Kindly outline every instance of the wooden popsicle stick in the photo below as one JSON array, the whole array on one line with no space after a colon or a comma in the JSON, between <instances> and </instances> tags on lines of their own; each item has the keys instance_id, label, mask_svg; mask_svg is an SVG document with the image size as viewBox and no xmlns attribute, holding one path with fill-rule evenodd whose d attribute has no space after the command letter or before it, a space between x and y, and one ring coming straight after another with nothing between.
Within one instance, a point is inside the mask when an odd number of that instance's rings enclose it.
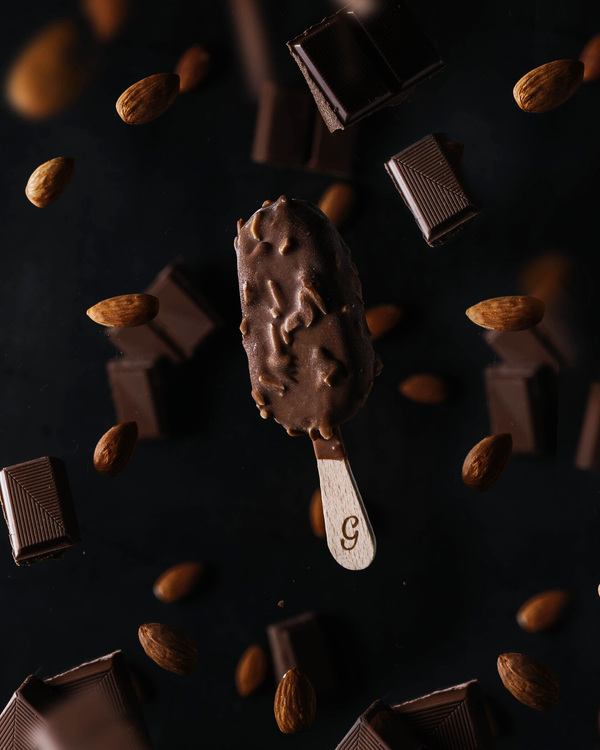
<instances>
[{"instance_id":1,"label":"wooden popsicle stick","mask_svg":"<svg viewBox=\"0 0 600 750\"><path fill-rule=\"evenodd\" d=\"M376 550L376 540L358 488L353 475L339 430L338 429L330 440L319 438L313 441L319 475L328 548L336 561L343 567L350 570L361 570L369 566L374 558Z\"/></svg>"}]
</instances>

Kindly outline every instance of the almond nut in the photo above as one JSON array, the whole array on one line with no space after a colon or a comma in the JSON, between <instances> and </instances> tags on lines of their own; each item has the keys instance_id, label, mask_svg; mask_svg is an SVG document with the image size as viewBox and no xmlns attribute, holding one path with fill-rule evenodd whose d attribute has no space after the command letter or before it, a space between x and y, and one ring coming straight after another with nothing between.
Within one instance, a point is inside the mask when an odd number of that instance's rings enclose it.
<instances>
[{"instance_id":1,"label":"almond nut","mask_svg":"<svg viewBox=\"0 0 600 750\"><path fill-rule=\"evenodd\" d=\"M314 720L316 709L316 698L314 689L310 681L296 668L291 668L282 678L277 688L274 703L274 713L276 721L281 732L288 734L300 733L310 728Z\"/></svg>"},{"instance_id":2,"label":"almond nut","mask_svg":"<svg viewBox=\"0 0 600 750\"><path fill-rule=\"evenodd\" d=\"M157 316L159 305L159 300L150 294L137 294L121 295L103 300L87 310L87 315L98 324L110 327L133 327L145 324Z\"/></svg>"},{"instance_id":3,"label":"almond nut","mask_svg":"<svg viewBox=\"0 0 600 750\"><path fill-rule=\"evenodd\" d=\"M541 300L530 296L504 296L485 300L467 309L466 314L472 322L485 329L512 331L521 331L532 327L541 321L544 315L545 305Z\"/></svg>"},{"instance_id":4,"label":"almond nut","mask_svg":"<svg viewBox=\"0 0 600 750\"><path fill-rule=\"evenodd\" d=\"M125 25L131 10L132 0L82 0L82 9L91 25L97 39L103 42L108 42L115 38L120 32Z\"/></svg>"},{"instance_id":5,"label":"almond nut","mask_svg":"<svg viewBox=\"0 0 600 750\"><path fill-rule=\"evenodd\" d=\"M252 645L243 653L237 665L235 673L235 683L238 694L243 697L248 696L259 688L266 680L269 668L269 662L264 649L257 645Z\"/></svg>"},{"instance_id":6,"label":"almond nut","mask_svg":"<svg viewBox=\"0 0 600 750\"><path fill-rule=\"evenodd\" d=\"M27 198L38 207L46 207L57 200L67 188L72 178L74 170L74 159L70 157L59 157L45 162L36 168L29 178L25 191Z\"/></svg>"},{"instance_id":7,"label":"almond nut","mask_svg":"<svg viewBox=\"0 0 600 750\"><path fill-rule=\"evenodd\" d=\"M138 434L138 429L136 421L130 421L113 426L99 439L94 452L93 461L95 469L101 474L108 477L113 477L119 474L127 465L133 456L137 444Z\"/></svg>"},{"instance_id":8,"label":"almond nut","mask_svg":"<svg viewBox=\"0 0 600 750\"><path fill-rule=\"evenodd\" d=\"M520 653L505 653L498 657L497 667L501 680L509 692L518 700L525 705L539 711L548 711L553 709L558 702L560 691L558 680L553 671L543 663L538 660Z\"/></svg>"},{"instance_id":9,"label":"almond nut","mask_svg":"<svg viewBox=\"0 0 600 750\"><path fill-rule=\"evenodd\" d=\"M125 123L135 125L146 124L156 119L170 107L178 96L180 84L179 76L173 73L162 73L153 75L138 81L123 92L117 101L116 108L119 115Z\"/></svg>"},{"instance_id":10,"label":"almond nut","mask_svg":"<svg viewBox=\"0 0 600 750\"><path fill-rule=\"evenodd\" d=\"M318 487L314 492L311 499L309 509L309 518L311 527L314 534L320 538L325 538L326 534L325 522L323 508L321 491Z\"/></svg>"},{"instance_id":11,"label":"almond nut","mask_svg":"<svg viewBox=\"0 0 600 750\"><path fill-rule=\"evenodd\" d=\"M534 69L521 78L514 87L513 94L518 106L524 111L534 113L542 113L553 109L559 106L572 96L582 83L584 72L584 65L580 60L564 59L551 62Z\"/></svg>"},{"instance_id":12,"label":"almond nut","mask_svg":"<svg viewBox=\"0 0 600 750\"><path fill-rule=\"evenodd\" d=\"M535 633L551 628L561 620L568 608L571 598L569 592L562 590L550 590L538 594L527 600L518 610L516 618L519 626L528 632Z\"/></svg>"},{"instance_id":13,"label":"almond nut","mask_svg":"<svg viewBox=\"0 0 600 750\"><path fill-rule=\"evenodd\" d=\"M198 653L196 645L188 635L173 627L158 623L150 623L140 626L138 633L140 642L146 654L163 669L181 675L191 674L196 668L198 660Z\"/></svg>"},{"instance_id":14,"label":"almond nut","mask_svg":"<svg viewBox=\"0 0 600 750\"><path fill-rule=\"evenodd\" d=\"M470 450L464 461L462 469L462 480L470 488L480 492L487 490L497 482L508 464L512 451L512 437L510 433L497 433L483 439Z\"/></svg>"},{"instance_id":15,"label":"almond nut","mask_svg":"<svg viewBox=\"0 0 600 750\"><path fill-rule=\"evenodd\" d=\"M597 34L586 44L581 54L580 59L584 65L583 82L591 82L600 78L600 34Z\"/></svg>"},{"instance_id":16,"label":"almond nut","mask_svg":"<svg viewBox=\"0 0 600 750\"><path fill-rule=\"evenodd\" d=\"M179 601L190 596L197 590L205 575L205 565L200 562L190 561L177 564L171 567L161 574L156 581L153 588L153 593L158 599L164 603L171 603Z\"/></svg>"},{"instance_id":17,"label":"almond nut","mask_svg":"<svg viewBox=\"0 0 600 750\"><path fill-rule=\"evenodd\" d=\"M558 303L565 294L572 267L572 261L566 254L556 251L551 251L540 255L533 259L520 273L520 283L524 293L542 300L547 306Z\"/></svg>"},{"instance_id":18,"label":"almond nut","mask_svg":"<svg viewBox=\"0 0 600 750\"><path fill-rule=\"evenodd\" d=\"M349 184L341 182L337 182L328 187L322 195L318 205L319 209L323 212L335 227L340 228L347 221L351 214L355 201L355 191Z\"/></svg>"},{"instance_id":19,"label":"almond nut","mask_svg":"<svg viewBox=\"0 0 600 750\"><path fill-rule=\"evenodd\" d=\"M185 51L181 57L176 67L175 72L180 78L180 93L184 93L190 91L198 85L206 78L210 68L211 60L209 52L202 46L198 44L192 46Z\"/></svg>"},{"instance_id":20,"label":"almond nut","mask_svg":"<svg viewBox=\"0 0 600 750\"><path fill-rule=\"evenodd\" d=\"M392 331L396 327L403 317L403 310L399 306L392 304L381 304L368 309L365 313L367 324L373 340L378 339Z\"/></svg>"},{"instance_id":21,"label":"almond nut","mask_svg":"<svg viewBox=\"0 0 600 750\"><path fill-rule=\"evenodd\" d=\"M448 393L447 385L440 377L430 374L424 373L422 374L416 374L408 378L399 385L399 390L401 394L413 401L424 404L438 404L443 402L447 399Z\"/></svg>"}]
</instances>

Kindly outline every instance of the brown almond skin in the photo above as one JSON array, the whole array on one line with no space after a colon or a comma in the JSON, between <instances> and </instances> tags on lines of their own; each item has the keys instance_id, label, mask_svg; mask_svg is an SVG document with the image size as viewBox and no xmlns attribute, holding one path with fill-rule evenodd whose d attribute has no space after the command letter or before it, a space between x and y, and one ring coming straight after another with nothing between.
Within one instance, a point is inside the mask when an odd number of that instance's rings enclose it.
<instances>
[{"instance_id":1,"label":"brown almond skin","mask_svg":"<svg viewBox=\"0 0 600 750\"><path fill-rule=\"evenodd\" d=\"M274 703L274 715L280 731L286 734L293 734L305 731L311 727L316 713L316 698L314 689L310 681L296 668L292 668L284 675L277 688Z\"/></svg>"},{"instance_id":2,"label":"brown almond skin","mask_svg":"<svg viewBox=\"0 0 600 750\"><path fill-rule=\"evenodd\" d=\"M185 633L175 628L159 623L148 623L140 626L138 633L140 642L146 654L163 669L181 675L189 675L196 669L198 658L197 648L193 640Z\"/></svg>"},{"instance_id":3,"label":"brown almond skin","mask_svg":"<svg viewBox=\"0 0 600 750\"><path fill-rule=\"evenodd\" d=\"M206 79L211 66L211 58L209 52L201 45L197 44L192 46L185 51L178 62L175 72L180 78L180 93L184 93L193 89Z\"/></svg>"},{"instance_id":4,"label":"brown almond skin","mask_svg":"<svg viewBox=\"0 0 600 750\"><path fill-rule=\"evenodd\" d=\"M510 433L497 433L483 439L470 450L464 461L462 469L462 478L465 485L474 490L481 492L485 491L491 487L497 482L507 466L512 453L512 437Z\"/></svg>"},{"instance_id":5,"label":"brown almond skin","mask_svg":"<svg viewBox=\"0 0 600 750\"><path fill-rule=\"evenodd\" d=\"M132 0L82 0L81 7L84 14L87 18L97 39L102 42L108 42L116 38L125 25L130 14L132 4Z\"/></svg>"},{"instance_id":6,"label":"brown almond skin","mask_svg":"<svg viewBox=\"0 0 600 750\"><path fill-rule=\"evenodd\" d=\"M322 195L318 204L318 207L337 228L343 226L350 217L355 204L356 196L354 188L348 184L343 182L338 182L329 186Z\"/></svg>"},{"instance_id":7,"label":"brown almond skin","mask_svg":"<svg viewBox=\"0 0 600 750\"><path fill-rule=\"evenodd\" d=\"M555 626L564 616L569 606L571 599L570 592L563 590L550 590L540 593L527 600L519 609L516 616L517 621L521 628L531 633L541 632Z\"/></svg>"},{"instance_id":8,"label":"brown almond skin","mask_svg":"<svg viewBox=\"0 0 600 750\"><path fill-rule=\"evenodd\" d=\"M481 327L494 330L519 331L531 328L542 320L545 310L544 302L534 297L516 295L487 299L467 309L466 314L472 322Z\"/></svg>"},{"instance_id":9,"label":"brown almond skin","mask_svg":"<svg viewBox=\"0 0 600 750\"><path fill-rule=\"evenodd\" d=\"M131 294L117 296L103 300L87 310L87 315L95 322L101 325L111 327L134 327L145 324L155 318L159 309L159 302L157 298L148 294Z\"/></svg>"},{"instance_id":10,"label":"brown almond skin","mask_svg":"<svg viewBox=\"0 0 600 750\"><path fill-rule=\"evenodd\" d=\"M564 252L552 251L539 255L526 265L520 274L520 284L525 294L542 300L547 307L556 304L565 296L572 269L572 261Z\"/></svg>"},{"instance_id":11,"label":"brown almond skin","mask_svg":"<svg viewBox=\"0 0 600 750\"><path fill-rule=\"evenodd\" d=\"M538 660L520 653L503 653L498 658L497 667L501 680L509 692L518 700L525 705L541 712L552 710L558 702L560 691L558 680L554 672L546 665Z\"/></svg>"},{"instance_id":12,"label":"brown almond skin","mask_svg":"<svg viewBox=\"0 0 600 750\"><path fill-rule=\"evenodd\" d=\"M93 461L95 469L101 474L111 478L116 476L123 471L132 458L137 445L138 435L138 427L135 421L118 424L109 429L99 440L94 451Z\"/></svg>"},{"instance_id":13,"label":"brown almond skin","mask_svg":"<svg viewBox=\"0 0 600 750\"><path fill-rule=\"evenodd\" d=\"M448 391L446 383L439 377L432 374L423 373L421 374L416 374L408 378L399 385L399 390L401 394L413 401L423 404L438 404L442 403L447 399Z\"/></svg>"},{"instance_id":14,"label":"brown almond skin","mask_svg":"<svg viewBox=\"0 0 600 750\"><path fill-rule=\"evenodd\" d=\"M162 73L150 76L139 81L128 88L117 100L116 107L118 114L125 123L133 125L139 125L146 124L158 118L172 105L179 93L180 82L177 73Z\"/></svg>"},{"instance_id":15,"label":"brown almond skin","mask_svg":"<svg viewBox=\"0 0 600 750\"><path fill-rule=\"evenodd\" d=\"M366 320L373 340L379 339L392 331L399 323L403 317L403 311L401 307L393 304L380 304L365 311Z\"/></svg>"},{"instance_id":16,"label":"brown almond skin","mask_svg":"<svg viewBox=\"0 0 600 750\"><path fill-rule=\"evenodd\" d=\"M585 46L580 56L581 61L584 65L583 82L592 82L600 79L600 34L596 34Z\"/></svg>"},{"instance_id":17,"label":"brown almond skin","mask_svg":"<svg viewBox=\"0 0 600 750\"><path fill-rule=\"evenodd\" d=\"M580 60L564 59L547 63L529 72L518 81L513 90L515 101L522 110L532 113L541 113L549 111L561 105L573 95L582 83L584 72L584 65Z\"/></svg>"},{"instance_id":18,"label":"brown almond skin","mask_svg":"<svg viewBox=\"0 0 600 750\"><path fill-rule=\"evenodd\" d=\"M197 591L205 576L205 567L203 563L195 561L188 561L172 566L161 574L155 582L153 589L153 593L158 599L164 603L172 603L180 601L190 596Z\"/></svg>"},{"instance_id":19,"label":"brown almond skin","mask_svg":"<svg viewBox=\"0 0 600 750\"><path fill-rule=\"evenodd\" d=\"M33 120L44 120L59 114L75 100L87 83L92 65L92 58L87 50L83 46L77 26L73 21L62 19L51 23L38 32L25 46L12 63L5 82L5 93L7 101L14 110L23 117Z\"/></svg>"},{"instance_id":20,"label":"brown almond skin","mask_svg":"<svg viewBox=\"0 0 600 750\"><path fill-rule=\"evenodd\" d=\"M257 645L252 645L243 653L237 665L235 673L235 683L237 691L240 696L245 697L256 691L265 681L267 677L269 669L269 661L264 649Z\"/></svg>"},{"instance_id":21,"label":"brown almond skin","mask_svg":"<svg viewBox=\"0 0 600 750\"><path fill-rule=\"evenodd\" d=\"M319 538L326 538L326 532L323 508L321 491L318 487L312 495L309 507L309 518L311 527L314 534Z\"/></svg>"},{"instance_id":22,"label":"brown almond skin","mask_svg":"<svg viewBox=\"0 0 600 750\"><path fill-rule=\"evenodd\" d=\"M28 180L25 191L27 198L36 206L42 208L54 203L64 192L68 186L73 176L75 161L70 157L58 157L45 162L35 169Z\"/></svg>"}]
</instances>

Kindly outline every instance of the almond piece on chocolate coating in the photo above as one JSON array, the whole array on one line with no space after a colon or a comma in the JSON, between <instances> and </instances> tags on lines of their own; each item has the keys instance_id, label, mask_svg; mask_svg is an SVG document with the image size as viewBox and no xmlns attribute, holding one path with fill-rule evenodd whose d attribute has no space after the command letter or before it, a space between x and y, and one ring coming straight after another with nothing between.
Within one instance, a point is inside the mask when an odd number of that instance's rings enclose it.
<instances>
[{"instance_id":1,"label":"almond piece on chocolate coating","mask_svg":"<svg viewBox=\"0 0 600 750\"><path fill-rule=\"evenodd\" d=\"M584 73L584 65L580 60L564 59L551 62L534 69L525 75L518 81L513 90L513 95L517 104L522 110L532 113L543 113L558 107L571 97L580 86L582 82Z\"/></svg>"},{"instance_id":2,"label":"almond piece on chocolate coating","mask_svg":"<svg viewBox=\"0 0 600 750\"><path fill-rule=\"evenodd\" d=\"M552 710L558 702L560 691L558 680L554 672L546 665L538 660L520 653L503 653L498 658L497 667L501 680L509 692L518 700L525 705L541 712Z\"/></svg>"},{"instance_id":3,"label":"almond piece on chocolate coating","mask_svg":"<svg viewBox=\"0 0 600 750\"><path fill-rule=\"evenodd\" d=\"M256 691L265 681L267 677L269 669L269 661L264 649L257 645L252 645L242 654L236 668L235 675L235 683L237 691L240 696L245 697Z\"/></svg>"},{"instance_id":4,"label":"almond piece on chocolate coating","mask_svg":"<svg viewBox=\"0 0 600 750\"><path fill-rule=\"evenodd\" d=\"M45 207L55 202L64 192L72 179L75 161L70 157L58 157L45 162L36 168L29 178L25 190L27 198L37 207Z\"/></svg>"},{"instance_id":5,"label":"almond piece on chocolate coating","mask_svg":"<svg viewBox=\"0 0 600 750\"><path fill-rule=\"evenodd\" d=\"M462 478L465 485L474 490L482 492L488 489L496 483L504 471L512 453L512 436L508 433L497 433L483 439L470 450L464 461L462 469Z\"/></svg>"},{"instance_id":6,"label":"almond piece on chocolate coating","mask_svg":"<svg viewBox=\"0 0 600 750\"><path fill-rule=\"evenodd\" d=\"M116 108L119 115L126 124L139 125L148 123L158 118L171 106L179 94L180 84L179 76L174 73L164 73L153 75L138 81L123 92L117 101Z\"/></svg>"},{"instance_id":7,"label":"almond piece on chocolate coating","mask_svg":"<svg viewBox=\"0 0 600 750\"><path fill-rule=\"evenodd\" d=\"M534 326L542 320L546 308L542 301L534 297L517 295L493 298L485 300L467 309L466 314L472 322L481 327L493 330L518 331L525 330Z\"/></svg>"},{"instance_id":8,"label":"almond piece on chocolate coating","mask_svg":"<svg viewBox=\"0 0 600 750\"><path fill-rule=\"evenodd\" d=\"M108 477L115 477L127 466L134 454L138 437L138 428L135 420L115 425L106 432L97 443L94 453L93 461L95 469L101 474Z\"/></svg>"},{"instance_id":9,"label":"almond piece on chocolate coating","mask_svg":"<svg viewBox=\"0 0 600 750\"><path fill-rule=\"evenodd\" d=\"M134 327L145 324L155 318L159 309L159 300L152 295L143 293L117 296L103 300L87 310L87 315L95 322L101 325L111 327Z\"/></svg>"},{"instance_id":10,"label":"almond piece on chocolate coating","mask_svg":"<svg viewBox=\"0 0 600 750\"><path fill-rule=\"evenodd\" d=\"M189 675L195 670L198 660L198 650L193 640L185 633L175 628L159 623L148 623L140 626L138 633L140 642L146 654L159 666L168 671L181 675Z\"/></svg>"},{"instance_id":11,"label":"almond piece on chocolate coating","mask_svg":"<svg viewBox=\"0 0 600 750\"><path fill-rule=\"evenodd\" d=\"M191 596L199 587L205 576L205 567L203 563L194 561L188 561L172 566L160 575L156 581L153 588L153 593L158 599L164 603L173 603Z\"/></svg>"},{"instance_id":12,"label":"almond piece on chocolate coating","mask_svg":"<svg viewBox=\"0 0 600 750\"><path fill-rule=\"evenodd\" d=\"M530 633L537 633L548 629L556 625L564 616L569 606L571 599L570 592L563 590L549 590L540 593L527 600L519 609L516 616L517 621L521 628Z\"/></svg>"},{"instance_id":13,"label":"almond piece on chocolate coating","mask_svg":"<svg viewBox=\"0 0 600 750\"><path fill-rule=\"evenodd\" d=\"M274 715L280 731L286 734L293 734L302 732L310 728L314 720L316 709L316 698L314 689L310 681L296 668L292 668L284 675L277 688L274 703Z\"/></svg>"}]
</instances>

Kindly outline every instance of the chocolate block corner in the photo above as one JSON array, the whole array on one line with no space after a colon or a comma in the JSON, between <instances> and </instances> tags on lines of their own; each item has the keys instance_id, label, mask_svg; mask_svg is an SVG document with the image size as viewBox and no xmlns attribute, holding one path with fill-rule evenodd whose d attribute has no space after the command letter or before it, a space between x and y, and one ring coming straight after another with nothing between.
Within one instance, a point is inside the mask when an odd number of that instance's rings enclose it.
<instances>
[{"instance_id":1,"label":"chocolate block corner","mask_svg":"<svg viewBox=\"0 0 600 750\"><path fill-rule=\"evenodd\" d=\"M160 362L154 359L140 360L117 359L107 362L107 372L117 419L118 422L136 421L138 428L138 438L143 439L157 439L165 437L168 433L165 400L165 372Z\"/></svg>"},{"instance_id":2,"label":"chocolate block corner","mask_svg":"<svg viewBox=\"0 0 600 750\"><path fill-rule=\"evenodd\" d=\"M55 704L56 694L38 678L33 675L25 680L21 686L17 689L0 715L0 749L5 750L34 750L37 746L38 734L45 730L47 725L44 716L47 709Z\"/></svg>"},{"instance_id":3,"label":"chocolate block corner","mask_svg":"<svg viewBox=\"0 0 600 750\"><path fill-rule=\"evenodd\" d=\"M386 704L378 700L373 703L357 720L335 750L426 750L425 746L407 725L399 714L393 710Z\"/></svg>"}]
</instances>

